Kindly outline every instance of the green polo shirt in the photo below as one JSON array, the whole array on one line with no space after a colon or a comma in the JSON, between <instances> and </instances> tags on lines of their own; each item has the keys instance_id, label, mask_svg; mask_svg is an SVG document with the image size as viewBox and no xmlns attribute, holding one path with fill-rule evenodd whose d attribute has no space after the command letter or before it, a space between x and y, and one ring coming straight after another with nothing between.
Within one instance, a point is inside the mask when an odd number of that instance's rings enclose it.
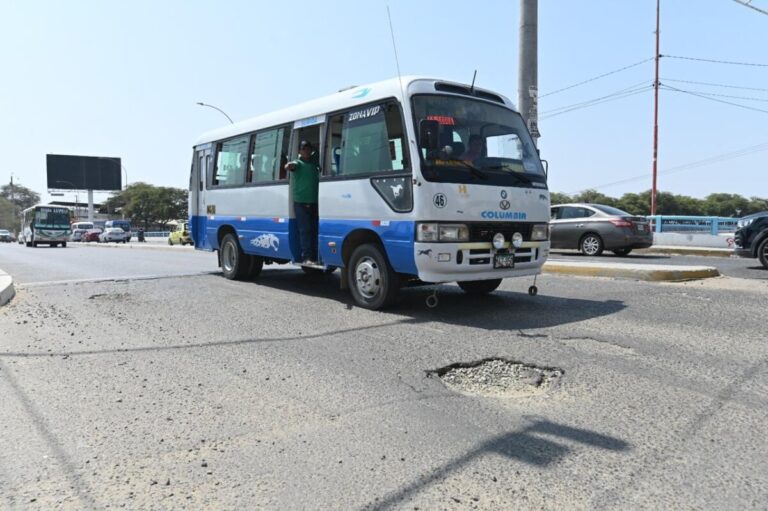
<instances>
[{"instance_id":1,"label":"green polo shirt","mask_svg":"<svg viewBox=\"0 0 768 511\"><path fill-rule=\"evenodd\" d=\"M319 172L319 167L315 162L311 161L305 162L299 158L293 161L296 166L292 173L293 198L294 202L307 203L318 203Z\"/></svg>"}]
</instances>

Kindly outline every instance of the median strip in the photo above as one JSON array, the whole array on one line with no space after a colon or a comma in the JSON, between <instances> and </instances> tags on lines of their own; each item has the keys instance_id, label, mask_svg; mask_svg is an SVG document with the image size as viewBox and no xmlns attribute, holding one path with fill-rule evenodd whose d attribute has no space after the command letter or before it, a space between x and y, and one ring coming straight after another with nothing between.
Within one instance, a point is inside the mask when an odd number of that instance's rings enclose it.
<instances>
[{"instance_id":1,"label":"median strip","mask_svg":"<svg viewBox=\"0 0 768 511\"><path fill-rule=\"evenodd\" d=\"M648 281L681 281L702 279L720 276L719 272L715 267L701 266L685 266L637 264L578 262L555 261L549 260L543 266L544 273L581 276L620 278Z\"/></svg>"},{"instance_id":2,"label":"median strip","mask_svg":"<svg viewBox=\"0 0 768 511\"><path fill-rule=\"evenodd\" d=\"M2 270L0 270L0 306L2 306L9 302L15 295L15 290L12 277L6 273Z\"/></svg>"}]
</instances>

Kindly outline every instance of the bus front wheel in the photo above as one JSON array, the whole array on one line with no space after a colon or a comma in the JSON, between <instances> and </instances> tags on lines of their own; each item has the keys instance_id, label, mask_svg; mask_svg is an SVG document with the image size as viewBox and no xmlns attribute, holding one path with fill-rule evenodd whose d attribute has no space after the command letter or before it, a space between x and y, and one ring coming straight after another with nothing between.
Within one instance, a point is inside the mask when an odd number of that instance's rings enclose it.
<instances>
[{"instance_id":1,"label":"bus front wheel","mask_svg":"<svg viewBox=\"0 0 768 511\"><path fill-rule=\"evenodd\" d=\"M247 277L249 270L249 263L248 259L241 249L237 240L233 234L226 234L222 241L220 249L221 267L225 278L232 280L242 280Z\"/></svg>"},{"instance_id":2,"label":"bus front wheel","mask_svg":"<svg viewBox=\"0 0 768 511\"><path fill-rule=\"evenodd\" d=\"M358 305L364 308L374 310L385 308L394 301L400 286L399 276L394 272L380 246L373 244L364 244L355 249L350 259L350 263L346 269L350 286L350 290L353 298Z\"/></svg>"}]
</instances>

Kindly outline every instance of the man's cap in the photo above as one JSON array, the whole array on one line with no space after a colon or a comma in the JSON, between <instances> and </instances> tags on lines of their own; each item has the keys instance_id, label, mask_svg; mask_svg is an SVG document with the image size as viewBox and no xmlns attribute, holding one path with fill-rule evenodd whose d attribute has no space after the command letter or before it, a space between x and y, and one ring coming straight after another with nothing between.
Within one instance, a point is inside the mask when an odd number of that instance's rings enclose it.
<instances>
[{"instance_id":1,"label":"man's cap","mask_svg":"<svg viewBox=\"0 0 768 511\"><path fill-rule=\"evenodd\" d=\"M313 147L311 143L312 142L306 141L308 140L304 140L300 142L300 148L308 147L311 148Z\"/></svg>"}]
</instances>

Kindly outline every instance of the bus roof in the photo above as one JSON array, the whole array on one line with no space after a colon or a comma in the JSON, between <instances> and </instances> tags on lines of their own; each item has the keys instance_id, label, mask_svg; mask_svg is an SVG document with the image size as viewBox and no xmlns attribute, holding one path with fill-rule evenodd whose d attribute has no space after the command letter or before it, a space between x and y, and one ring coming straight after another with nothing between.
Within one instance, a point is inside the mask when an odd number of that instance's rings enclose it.
<instances>
[{"instance_id":1,"label":"bus roof","mask_svg":"<svg viewBox=\"0 0 768 511\"><path fill-rule=\"evenodd\" d=\"M68 206L61 205L43 204L37 204L23 210L22 213L25 213L34 209L43 207L47 208L66 209L72 211L73 209L72 207Z\"/></svg>"},{"instance_id":2,"label":"bus roof","mask_svg":"<svg viewBox=\"0 0 768 511\"><path fill-rule=\"evenodd\" d=\"M435 93L435 83L451 85L469 89L469 85L435 78L412 76L403 76L402 81L402 92L397 78L343 89L336 93L295 105L290 107L251 118L207 132L195 142L195 146L229 138L243 133L247 133L323 114L382 99L393 97L400 98L402 93ZM516 109L511 101L503 95L474 86L474 90L498 97L507 108Z\"/></svg>"}]
</instances>

